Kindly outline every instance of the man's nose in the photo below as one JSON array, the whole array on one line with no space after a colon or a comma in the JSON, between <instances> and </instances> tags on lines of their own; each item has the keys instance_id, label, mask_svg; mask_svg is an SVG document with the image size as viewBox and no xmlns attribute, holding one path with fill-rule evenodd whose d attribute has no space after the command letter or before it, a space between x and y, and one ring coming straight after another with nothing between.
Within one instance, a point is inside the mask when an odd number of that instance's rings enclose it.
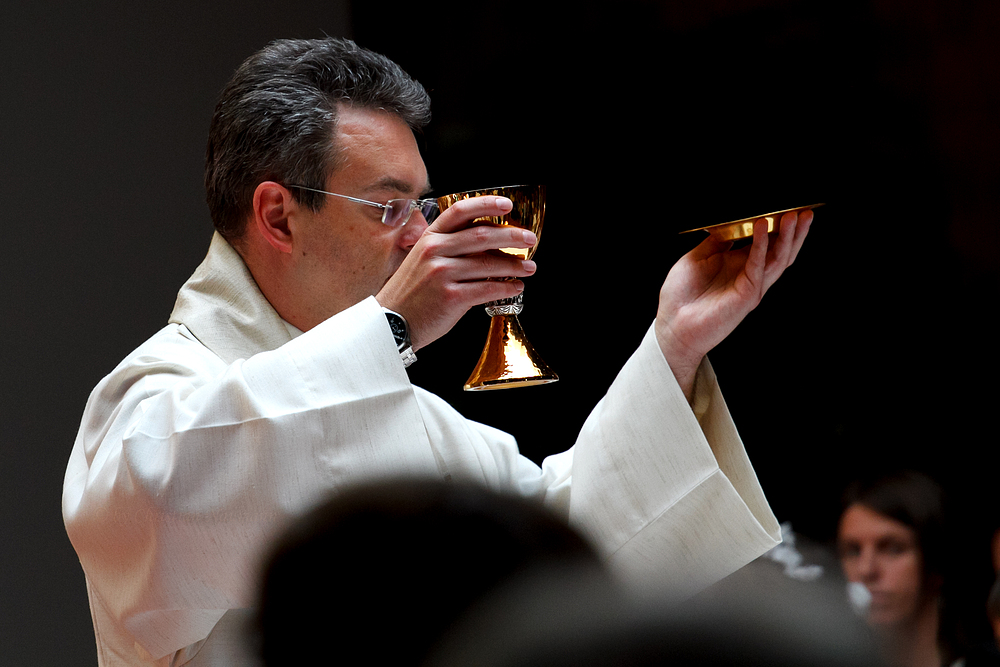
<instances>
[{"instance_id":1,"label":"man's nose","mask_svg":"<svg viewBox=\"0 0 1000 667\"><path fill-rule=\"evenodd\" d=\"M411 249L419 239L428 226L428 222L420 212L415 210L402 228L399 241L399 245L407 250Z\"/></svg>"}]
</instances>

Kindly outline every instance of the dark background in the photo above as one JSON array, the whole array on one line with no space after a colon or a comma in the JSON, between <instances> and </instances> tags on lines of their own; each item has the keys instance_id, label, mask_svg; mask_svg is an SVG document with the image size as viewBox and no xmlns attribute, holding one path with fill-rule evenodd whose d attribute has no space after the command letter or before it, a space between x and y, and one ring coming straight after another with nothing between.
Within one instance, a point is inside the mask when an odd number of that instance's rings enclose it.
<instances>
[{"instance_id":1,"label":"dark background","mask_svg":"<svg viewBox=\"0 0 1000 667\"><path fill-rule=\"evenodd\" d=\"M642 336L654 316L658 288L672 263L699 240L680 230L809 203L825 201L798 261L738 330L711 354L725 394L777 516L814 540L828 539L841 486L857 474L892 463L931 471L948 486L964 520L954 550L974 575L968 604L979 606L989 580L986 538L997 520L996 343L994 316L998 301L997 206L1000 165L1000 6L988 0L909 1L706 0L696 3L629 0L599 3L480 2L447 12L388 2L71 3L43 0L22 8L1 8L0 199L3 215L3 454L0 639L6 664L94 664L96 660L83 576L62 526L59 501L64 468L88 392L124 355L165 323L177 289L204 255L211 233L201 182L204 141L216 94L241 60L273 38L344 35L393 58L431 90L436 118L421 141L437 193L522 181L548 184L548 210L537 275L528 280L523 324L534 345L563 379L551 386L467 395L460 390L484 342L488 321L482 311L470 313L449 336L421 352L412 379L445 397L468 416L513 431L532 459L563 449Z\"/></svg>"}]
</instances>

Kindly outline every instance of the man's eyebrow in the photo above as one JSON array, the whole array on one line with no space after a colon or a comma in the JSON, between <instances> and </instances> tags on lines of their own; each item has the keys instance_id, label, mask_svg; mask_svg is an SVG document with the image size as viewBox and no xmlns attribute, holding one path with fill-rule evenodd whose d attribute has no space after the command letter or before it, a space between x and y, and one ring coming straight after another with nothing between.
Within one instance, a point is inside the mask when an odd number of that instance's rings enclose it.
<instances>
[{"instance_id":1,"label":"man's eyebrow","mask_svg":"<svg viewBox=\"0 0 1000 667\"><path fill-rule=\"evenodd\" d=\"M404 193L409 194L413 192L411 184L405 181L390 176L386 176L376 181L369 189L370 191L389 190L393 190ZM427 181L417 194L417 198L422 198L431 191L430 183Z\"/></svg>"}]
</instances>

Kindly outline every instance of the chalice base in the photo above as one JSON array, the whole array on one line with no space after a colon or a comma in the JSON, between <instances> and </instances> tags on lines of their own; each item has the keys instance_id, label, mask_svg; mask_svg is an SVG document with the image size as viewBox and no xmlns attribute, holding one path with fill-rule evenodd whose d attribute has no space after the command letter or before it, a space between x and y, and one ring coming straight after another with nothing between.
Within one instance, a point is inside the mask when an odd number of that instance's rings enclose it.
<instances>
[{"instance_id":1,"label":"chalice base","mask_svg":"<svg viewBox=\"0 0 1000 667\"><path fill-rule=\"evenodd\" d=\"M560 379L544 362L526 338L521 327L516 314L498 314L492 316L486 344L475 368L463 387L467 391L478 391L529 386L554 382Z\"/></svg>"}]
</instances>

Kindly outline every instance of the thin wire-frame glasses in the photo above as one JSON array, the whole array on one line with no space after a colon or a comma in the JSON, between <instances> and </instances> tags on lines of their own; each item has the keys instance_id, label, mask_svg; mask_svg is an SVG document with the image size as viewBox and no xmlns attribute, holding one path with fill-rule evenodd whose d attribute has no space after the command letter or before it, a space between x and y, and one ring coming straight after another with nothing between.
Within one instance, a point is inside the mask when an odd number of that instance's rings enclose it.
<instances>
[{"instance_id":1,"label":"thin wire-frame glasses","mask_svg":"<svg viewBox=\"0 0 1000 667\"><path fill-rule=\"evenodd\" d=\"M429 224L439 215L440 210L436 201L427 199L392 199L383 204L349 196L325 191L300 185L288 185L291 187L346 199L354 202L376 207L382 210L381 222L390 227L396 227L405 225L414 211L418 210Z\"/></svg>"}]
</instances>

